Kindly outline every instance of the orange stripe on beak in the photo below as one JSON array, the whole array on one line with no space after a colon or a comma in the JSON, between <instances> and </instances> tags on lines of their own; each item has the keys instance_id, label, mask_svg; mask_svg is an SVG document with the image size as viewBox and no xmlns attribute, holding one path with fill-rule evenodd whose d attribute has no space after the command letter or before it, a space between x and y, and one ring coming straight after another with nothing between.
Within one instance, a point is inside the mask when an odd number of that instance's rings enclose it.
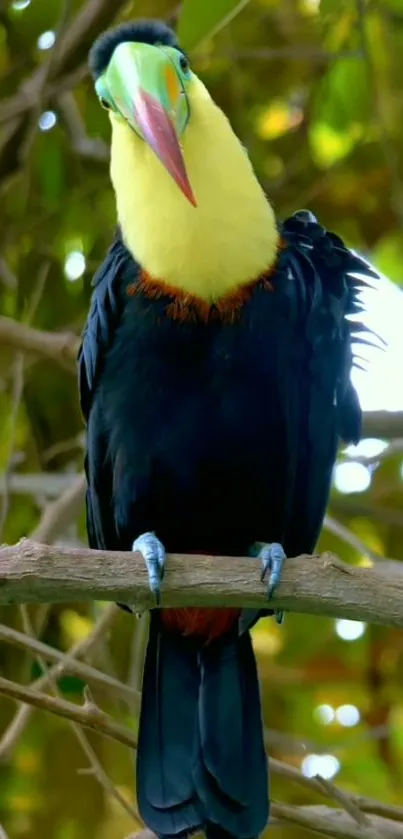
<instances>
[{"instance_id":1,"label":"orange stripe on beak","mask_svg":"<svg viewBox=\"0 0 403 839\"><path fill-rule=\"evenodd\" d=\"M172 106L175 107L177 100L179 97L181 90L177 75L174 70L171 66L167 65L164 70L165 80L167 92Z\"/></svg>"}]
</instances>

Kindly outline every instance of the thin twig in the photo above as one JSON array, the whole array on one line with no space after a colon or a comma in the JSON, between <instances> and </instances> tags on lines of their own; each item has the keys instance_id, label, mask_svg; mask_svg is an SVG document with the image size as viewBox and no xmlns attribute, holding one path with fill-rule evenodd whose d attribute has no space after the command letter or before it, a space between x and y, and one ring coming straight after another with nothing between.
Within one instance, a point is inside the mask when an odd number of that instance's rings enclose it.
<instances>
[{"instance_id":1,"label":"thin twig","mask_svg":"<svg viewBox=\"0 0 403 839\"><path fill-rule=\"evenodd\" d=\"M42 463L48 463L58 456L65 454L69 454L76 450L83 450L85 441L85 436L82 431L74 436L53 444L42 452Z\"/></svg>"},{"instance_id":2,"label":"thin twig","mask_svg":"<svg viewBox=\"0 0 403 839\"><path fill-rule=\"evenodd\" d=\"M360 825L369 825L370 821L367 815L361 811L354 800L333 784L333 783L317 774L315 777L323 788L328 797L332 798L339 803L354 820Z\"/></svg>"},{"instance_id":3,"label":"thin twig","mask_svg":"<svg viewBox=\"0 0 403 839\"><path fill-rule=\"evenodd\" d=\"M382 561L382 557L363 543L359 537L343 524L329 515L326 515L324 521L324 529L335 535L341 540L353 548L360 554L368 558L372 562L377 562Z\"/></svg>"},{"instance_id":4,"label":"thin twig","mask_svg":"<svg viewBox=\"0 0 403 839\"><path fill-rule=\"evenodd\" d=\"M130 704L138 709L140 700L139 692L131 687L119 681L113 677L79 661L74 657L49 646L36 638L24 628L24 633L0 623L0 640L18 647L44 659L63 663L63 672L72 674L83 680L89 681L102 689L106 689L112 694L126 699ZM24 611L26 621L25 607L21 607ZM52 680L54 682L54 675L50 675Z\"/></svg>"},{"instance_id":5,"label":"thin twig","mask_svg":"<svg viewBox=\"0 0 403 839\"><path fill-rule=\"evenodd\" d=\"M70 726L81 747L89 760L93 774L107 793L114 797L123 808L133 819L137 823L140 819L136 810L130 805L116 788L104 770L101 763L81 727L75 723L70 721ZM46 676L53 693L56 698L60 697L60 693L56 682L51 675L46 663L40 654L36 654L36 660ZM31 642L35 640L26 607L22 607L24 615L24 628ZM91 696L92 705L94 703Z\"/></svg>"},{"instance_id":6,"label":"thin twig","mask_svg":"<svg viewBox=\"0 0 403 839\"><path fill-rule=\"evenodd\" d=\"M113 21L126 0L116 0L112 3L108 0L87 0L62 34L52 60L52 73L55 83L52 87L60 93L59 76L69 74L73 79L78 69L82 75L82 64L95 37ZM52 92L48 85L43 83L47 75L46 65L42 65L23 83L15 97L5 102L0 110L0 118L6 118L10 120L3 134L0 153L0 173L3 178L8 178L21 166L21 151L26 144L30 145L30 137L32 130L30 115L36 108L39 94L41 94L43 106ZM73 83L70 78L69 87Z\"/></svg>"},{"instance_id":7,"label":"thin twig","mask_svg":"<svg viewBox=\"0 0 403 839\"><path fill-rule=\"evenodd\" d=\"M304 775L295 767L274 758L270 758L270 769L272 773L278 777L292 781L310 791L318 794L322 797L329 797L329 791L324 787L323 783L316 778L311 778ZM368 797L356 795L350 795L349 799L362 811L382 816L394 820L403 821L403 807L383 803Z\"/></svg>"},{"instance_id":8,"label":"thin twig","mask_svg":"<svg viewBox=\"0 0 403 839\"><path fill-rule=\"evenodd\" d=\"M108 715L92 702L86 701L80 706L62 699L57 699L30 687L20 685L10 680L0 677L0 692L4 695L32 705L39 709L46 710L58 716L71 720L100 733L135 750L137 743L134 734L128 729L118 724Z\"/></svg>"},{"instance_id":9,"label":"thin twig","mask_svg":"<svg viewBox=\"0 0 403 839\"><path fill-rule=\"evenodd\" d=\"M48 100L57 97L61 94L76 87L82 81L89 75L89 69L86 63L82 63L73 71L59 77L55 81L51 81L46 87L44 91L44 99ZM34 93L30 94L20 92L12 97L4 98L0 103L0 124L11 120L24 114L32 108L34 101Z\"/></svg>"},{"instance_id":10,"label":"thin twig","mask_svg":"<svg viewBox=\"0 0 403 839\"><path fill-rule=\"evenodd\" d=\"M108 145L100 139L94 139L88 136L86 132L85 125L72 92L68 91L59 96L58 103L58 108L65 124L70 138L72 150L78 154L85 157L104 162L108 162L110 158L110 154Z\"/></svg>"},{"instance_id":11,"label":"thin twig","mask_svg":"<svg viewBox=\"0 0 403 839\"><path fill-rule=\"evenodd\" d=\"M81 728L73 723L76 736L83 750L88 758L92 768L92 773L101 785L122 807L129 816L131 816L136 823L141 822L140 816L136 808L128 802L115 786L103 768L102 765Z\"/></svg>"},{"instance_id":12,"label":"thin twig","mask_svg":"<svg viewBox=\"0 0 403 839\"><path fill-rule=\"evenodd\" d=\"M52 542L69 527L71 523L77 519L82 509L85 495L86 483L85 475L79 475L74 481L63 493L59 498L45 506L40 520L31 535L32 539L48 544Z\"/></svg>"},{"instance_id":13,"label":"thin twig","mask_svg":"<svg viewBox=\"0 0 403 839\"><path fill-rule=\"evenodd\" d=\"M13 494L20 495L29 495L53 498L64 496L66 490L72 490L77 485L78 477L76 474L68 472L30 472L26 473L22 472L18 472L11 476L10 485L10 490ZM0 493L4 493L4 478L2 473L0 473Z\"/></svg>"},{"instance_id":14,"label":"thin twig","mask_svg":"<svg viewBox=\"0 0 403 839\"><path fill-rule=\"evenodd\" d=\"M341 494L332 498L331 503L331 509L337 512L347 513L350 516L357 516L367 518L374 521L379 521L398 528L403 528L403 511L402 507L397 507L382 506L369 500L367 503L360 501L353 496L348 494L344 495Z\"/></svg>"},{"instance_id":15,"label":"thin twig","mask_svg":"<svg viewBox=\"0 0 403 839\"><path fill-rule=\"evenodd\" d=\"M102 613L96 624L88 636L80 641L69 650L67 654L69 658L82 658L89 654L104 638L114 622L119 610L115 604L110 604ZM20 707L0 740L0 761L7 759L23 733L29 721L34 710L34 706L25 704ZM65 663L61 661L50 668L46 675L39 678L31 685L31 689L46 689L49 685L48 673L54 679L60 678L65 672Z\"/></svg>"},{"instance_id":16,"label":"thin twig","mask_svg":"<svg viewBox=\"0 0 403 839\"><path fill-rule=\"evenodd\" d=\"M403 839L403 825L377 816L371 816L369 825L362 826L358 824L344 811L337 810L326 806L295 806L276 803L272 804L271 810L274 817L285 823L292 824L334 839Z\"/></svg>"},{"instance_id":17,"label":"thin twig","mask_svg":"<svg viewBox=\"0 0 403 839\"><path fill-rule=\"evenodd\" d=\"M73 334L58 332L53 333L40 330L29 327L11 318L0 316L0 345L5 345L26 352L30 352L44 356L60 364L71 372L76 372L76 358L80 343L79 338Z\"/></svg>"}]
</instances>

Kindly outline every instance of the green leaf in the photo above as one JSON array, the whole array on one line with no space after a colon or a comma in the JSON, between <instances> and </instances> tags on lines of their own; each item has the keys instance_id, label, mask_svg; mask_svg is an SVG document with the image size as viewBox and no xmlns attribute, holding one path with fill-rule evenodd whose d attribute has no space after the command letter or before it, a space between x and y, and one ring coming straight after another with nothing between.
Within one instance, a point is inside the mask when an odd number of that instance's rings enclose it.
<instances>
[{"instance_id":1,"label":"green leaf","mask_svg":"<svg viewBox=\"0 0 403 839\"><path fill-rule=\"evenodd\" d=\"M312 151L317 165L326 168L341 160L349 154L357 143L367 136L372 111L371 98L365 64L360 58L339 59L320 82L313 110L311 125L309 133Z\"/></svg>"},{"instance_id":2,"label":"green leaf","mask_svg":"<svg viewBox=\"0 0 403 839\"><path fill-rule=\"evenodd\" d=\"M53 136L46 135L42 138L38 155L37 165L43 201L46 207L50 209L55 209L59 207L65 185L64 160L59 137L55 132Z\"/></svg>"},{"instance_id":3,"label":"green leaf","mask_svg":"<svg viewBox=\"0 0 403 839\"><path fill-rule=\"evenodd\" d=\"M309 136L312 154L316 164L320 167L325 169L333 165L348 155L361 135L356 133L356 127L349 131L341 132L336 132L332 126L325 122L314 122L309 131Z\"/></svg>"},{"instance_id":4,"label":"green leaf","mask_svg":"<svg viewBox=\"0 0 403 839\"><path fill-rule=\"evenodd\" d=\"M347 5L348 0L321 0L319 8L320 15L324 18L329 15L332 15L336 17L341 14L341 7Z\"/></svg>"},{"instance_id":5,"label":"green leaf","mask_svg":"<svg viewBox=\"0 0 403 839\"><path fill-rule=\"evenodd\" d=\"M403 247L402 234L399 232L382 237L372 252L372 259L378 270L385 274L392 281L401 286L403 285Z\"/></svg>"},{"instance_id":6,"label":"green leaf","mask_svg":"<svg viewBox=\"0 0 403 839\"><path fill-rule=\"evenodd\" d=\"M178 39L183 48L189 51L195 49L206 39L211 37L227 24L245 7L249 0L214 0L214 2L207 2L203 0L185 0L178 27Z\"/></svg>"},{"instance_id":7,"label":"green leaf","mask_svg":"<svg viewBox=\"0 0 403 839\"><path fill-rule=\"evenodd\" d=\"M369 121L372 110L372 98L369 86L366 66L361 58L344 58L336 61L332 68L326 75L319 86L316 103L314 118L326 123L336 132L343 132L347 130L353 125L361 124Z\"/></svg>"}]
</instances>

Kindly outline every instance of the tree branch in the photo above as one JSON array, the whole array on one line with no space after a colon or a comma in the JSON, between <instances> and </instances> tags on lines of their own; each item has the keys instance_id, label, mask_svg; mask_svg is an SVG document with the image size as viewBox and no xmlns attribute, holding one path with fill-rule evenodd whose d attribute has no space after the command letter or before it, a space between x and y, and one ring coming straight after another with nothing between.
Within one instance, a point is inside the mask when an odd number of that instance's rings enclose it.
<instances>
[{"instance_id":1,"label":"tree branch","mask_svg":"<svg viewBox=\"0 0 403 839\"><path fill-rule=\"evenodd\" d=\"M81 770L88 774L90 772L97 780L108 794L115 798L126 812L133 818L137 825L140 819L138 814L122 795L109 778L90 743L86 734L81 726L70 720L69 723L72 731L90 763L89 769ZM55 698L60 698L60 694L57 683L51 676L47 664L39 652L36 656L36 660L43 672L48 678L49 685ZM32 627L26 606L20 606L24 620L24 628L27 634L24 638L30 641L37 641L33 634ZM87 701L93 701L87 687L86 692Z\"/></svg>"},{"instance_id":2,"label":"tree branch","mask_svg":"<svg viewBox=\"0 0 403 839\"><path fill-rule=\"evenodd\" d=\"M344 462L348 462L352 460L366 465L377 464L377 465L394 456L403 454L403 438L396 438L390 442L388 446L384 450L377 454L369 455L360 455L346 456ZM403 420L402 422L402 432L403 430Z\"/></svg>"},{"instance_id":3,"label":"tree branch","mask_svg":"<svg viewBox=\"0 0 403 839\"><path fill-rule=\"evenodd\" d=\"M4 695L22 702L26 702L36 707L73 721L88 728L102 733L106 736L115 740L133 749L138 745L135 737L130 730L116 723L109 715L105 713L91 700L87 698L81 707L63 699L52 697L30 687L20 685L7 679L0 677L0 692Z\"/></svg>"},{"instance_id":4,"label":"tree branch","mask_svg":"<svg viewBox=\"0 0 403 839\"><path fill-rule=\"evenodd\" d=\"M94 39L105 28L110 24L124 5L127 0L116 0L113 4L108 0L88 0L65 29L54 46L55 54L52 60L52 79L57 78L63 74L74 72L86 57ZM0 119L16 114L12 103L21 103L25 100L25 109L29 110L34 106L38 92L42 87L47 74L45 62L22 84L17 95L4 104L9 107L4 113L0 111Z\"/></svg>"},{"instance_id":5,"label":"tree branch","mask_svg":"<svg viewBox=\"0 0 403 839\"><path fill-rule=\"evenodd\" d=\"M84 502L86 486L86 480L84 475L79 475L75 479L58 498L45 506L41 518L36 527L31 534L31 539L45 543L50 543L68 528L70 524L78 518Z\"/></svg>"},{"instance_id":6,"label":"tree branch","mask_svg":"<svg viewBox=\"0 0 403 839\"><path fill-rule=\"evenodd\" d=\"M78 485L78 477L74 473L64 472L17 472L10 477L10 493L17 495L26 495L41 496L55 500L50 503L57 503L60 499L64 499L67 493L72 493ZM6 483L4 473L0 473L0 494L5 493ZM35 536L31 535L36 541L53 541L50 539L45 539L41 536L37 534L35 529Z\"/></svg>"},{"instance_id":7,"label":"tree branch","mask_svg":"<svg viewBox=\"0 0 403 839\"><path fill-rule=\"evenodd\" d=\"M395 821L388 820L378 816L372 816L366 825L359 825L347 812L322 805L318 806L296 806L273 803L271 810L272 816L282 822L299 826L319 834L337 839L403 839L403 826Z\"/></svg>"},{"instance_id":8,"label":"tree branch","mask_svg":"<svg viewBox=\"0 0 403 839\"><path fill-rule=\"evenodd\" d=\"M39 66L29 78L22 83L16 95L2 103L0 111L0 119L5 119L16 113L20 115L10 119L0 139L0 178L8 179L21 165L22 150L27 142L29 143L32 116L36 109L39 96L44 106L55 87L52 82L58 83L59 77L67 74L73 80L79 67L79 77L82 77L81 63L86 60L88 51L95 37L112 22L127 0L117 0L113 3L108 0L87 0L86 4L80 9L72 21L65 27L56 41L48 61Z\"/></svg>"},{"instance_id":9,"label":"tree branch","mask_svg":"<svg viewBox=\"0 0 403 839\"><path fill-rule=\"evenodd\" d=\"M109 162L110 157L109 146L102 139L89 137L86 132L86 127L77 104L73 92L69 91L62 94L58 97L58 109L64 122L69 135L73 151L82 156L104 162Z\"/></svg>"},{"instance_id":10,"label":"tree branch","mask_svg":"<svg viewBox=\"0 0 403 839\"><path fill-rule=\"evenodd\" d=\"M90 763L90 770L82 770L81 774L92 774L104 789L106 793L115 799L132 819L138 824L141 820L136 808L128 802L106 773L96 753L90 744L88 739L81 726L71 723L76 736Z\"/></svg>"},{"instance_id":11,"label":"tree branch","mask_svg":"<svg viewBox=\"0 0 403 839\"><path fill-rule=\"evenodd\" d=\"M0 316L0 345L4 345L15 349L39 354L52 359L74 372L76 368L76 358L80 341L74 334L57 332L53 333L35 329L10 318Z\"/></svg>"},{"instance_id":12,"label":"tree branch","mask_svg":"<svg viewBox=\"0 0 403 839\"><path fill-rule=\"evenodd\" d=\"M304 775L295 767L274 758L270 758L270 768L272 773L278 777L285 778L292 781L305 788L324 797L333 796L333 792L330 793L328 783L324 784L324 779L319 776L313 777L308 777ZM350 795L349 798L361 811L378 815L403 822L403 807L384 803L368 797L357 795Z\"/></svg>"},{"instance_id":13,"label":"tree branch","mask_svg":"<svg viewBox=\"0 0 403 839\"><path fill-rule=\"evenodd\" d=\"M47 546L24 539L14 546L0 549L0 603L43 602L68 602L89 600L111 600L134 603L137 611L146 610L156 605L149 588L146 568L141 555L122 552L92 551L88 549ZM385 565L381 562L371 569L344 564L330 552L320 555L295 557L287 559L279 589L271 602L274 607L288 611L367 621L387 626L403 627L403 566L398 562ZM170 554L162 589L162 605L166 607L185 606L227 606L251 608L267 608L265 584L260 582L260 565L257 559Z\"/></svg>"},{"instance_id":14,"label":"tree branch","mask_svg":"<svg viewBox=\"0 0 403 839\"><path fill-rule=\"evenodd\" d=\"M54 67L54 75L58 76L62 73L71 72L86 56L94 40L103 29L107 28L128 0L116 0L113 4L108 0L89 0L79 11L76 16L64 33L61 39Z\"/></svg>"},{"instance_id":15,"label":"tree branch","mask_svg":"<svg viewBox=\"0 0 403 839\"><path fill-rule=\"evenodd\" d=\"M107 689L113 694L130 701L131 707L139 707L140 697L139 692L109 675L77 660L77 659L50 646L37 639L3 624L0 624L0 640L26 650L49 661L63 663L63 672L72 674L81 679L92 683L102 689Z\"/></svg>"},{"instance_id":16,"label":"tree branch","mask_svg":"<svg viewBox=\"0 0 403 839\"><path fill-rule=\"evenodd\" d=\"M335 535L341 540L347 544L360 554L368 558L372 562L382 561L382 557L363 543L361 539L347 527L329 515L325 515L323 525L324 529Z\"/></svg>"},{"instance_id":17,"label":"tree branch","mask_svg":"<svg viewBox=\"0 0 403 839\"><path fill-rule=\"evenodd\" d=\"M57 80L47 84L44 90L44 98L49 99L57 98L61 94L74 88L89 75L89 69L86 63L82 63L72 72L58 77ZM20 92L13 96L0 101L0 123L8 122L19 116L27 115L26 114L32 106L31 100L26 94Z\"/></svg>"},{"instance_id":18,"label":"tree branch","mask_svg":"<svg viewBox=\"0 0 403 839\"><path fill-rule=\"evenodd\" d=\"M381 411L369 411L364 413L363 418L363 436L368 437L375 437L384 438L388 440L395 439L403 437L403 411Z\"/></svg>"},{"instance_id":19,"label":"tree branch","mask_svg":"<svg viewBox=\"0 0 403 839\"><path fill-rule=\"evenodd\" d=\"M110 604L103 612L90 633L70 649L67 654L69 659L87 656L102 641L109 631L119 610L115 604ZM11 722L0 740L0 761L7 759L27 726L34 709L33 705L24 704L20 706ZM31 687L36 690L49 688L50 680L58 679L66 672L65 661L60 661L54 665L47 672L33 683Z\"/></svg>"}]
</instances>

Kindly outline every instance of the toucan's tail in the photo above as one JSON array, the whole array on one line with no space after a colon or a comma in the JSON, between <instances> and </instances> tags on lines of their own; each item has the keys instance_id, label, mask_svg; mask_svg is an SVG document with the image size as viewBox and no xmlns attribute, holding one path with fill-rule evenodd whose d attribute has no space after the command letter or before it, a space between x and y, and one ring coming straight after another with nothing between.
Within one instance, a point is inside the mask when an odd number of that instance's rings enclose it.
<instances>
[{"instance_id":1,"label":"toucan's tail","mask_svg":"<svg viewBox=\"0 0 403 839\"><path fill-rule=\"evenodd\" d=\"M199 641L166 631L158 613L152 613L149 639L144 672L137 758L137 794L139 811L147 826L159 836L180 836L202 829L210 839L222 839L226 836L248 839L258 836L266 825L268 817L268 787L267 760L264 748L259 690L255 660L249 632L239 636L234 632L203 647Z\"/></svg>"}]
</instances>

